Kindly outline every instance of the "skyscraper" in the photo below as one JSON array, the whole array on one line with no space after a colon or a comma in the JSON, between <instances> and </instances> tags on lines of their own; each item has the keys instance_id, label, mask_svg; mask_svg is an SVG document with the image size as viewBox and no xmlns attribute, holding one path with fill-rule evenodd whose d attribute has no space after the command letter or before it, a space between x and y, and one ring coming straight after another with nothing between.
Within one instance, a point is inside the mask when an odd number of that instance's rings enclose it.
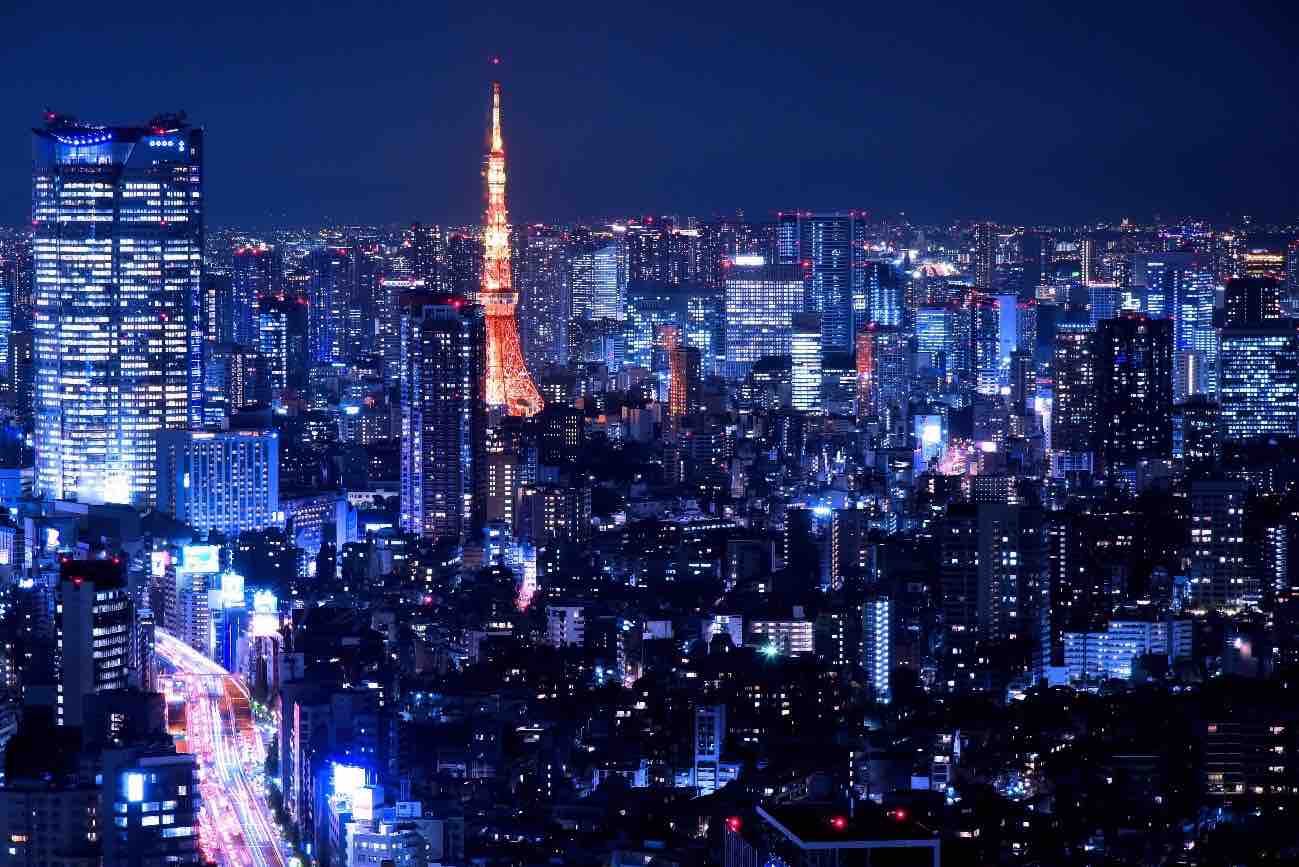
<instances>
[{"instance_id":1,"label":"skyscraper","mask_svg":"<svg viewBox=\"0 0 1299 867\"><path fill-rule=\"evenodd\" d=\"M516 254L513 259L519 295L518 317L524 355L530 369L538 370L549 364L561 364L566 361L567 323L572 313L572 300L569 276L567 239L563 232L544 226L535 225L520 228L515 234Z\"/></svg>"},{"instance_id":2,"label":"skyscraper","mask_svg":"<svg viewBox=\"0 0 1299 867\"><path fill-rule=\"evenodd\" d=\"M309 350L311 362L328 364L344 360L343 333L346 309L353 292L355 271L353 258L354 251L344 246L329 246L312 250L308 260L309 272L308 308L309 312Z\"/></svg>"},{"instance_id":3,"label":"skyscraper","mask_svg":"<svg viewBox=\"0 0 1299 867\"><path fill-rule=\"evenodd\" d=\"M1226 328L1255 326L1282 318L1280 282L1270 277L1239 277L1226 281L1224 292L1223 322Z\"/></svg>"},{"instance_id":4,"label":"skyscraper","mask_svg":"<svg viewBox=\"0 0 1299 867\"><path fill-rule=\"evenodd\" d=\"M200 425L202 421L202 333L199 323L203 263L202 130L189 126L181 115L162 115L139 127L114 127L85 123L51 112L44 127L34 130L33 223L36 281L34 308L36 403L36 489L49 498L145 505L154 493L154 437L158 430Z\"/></svg>"},{"instance_id":5,"label":"skyscraper","mask_svg":"<svg viewBox=\"0 0 1299 867\"><path fill-rule=\"evenodd\" d=\"M992 289L996 264L997 238L996 226L991 223L979 223L974 226L973 266L975 287L984 291Z\"/></svg>"},{"instance_id":6,"label":"skyscraper","mask_svg":"<svg viewBox=\"0 0 1299 867\"><path fill-rule=\"evenodd\" d=\"M822 344L825 351L852 352L857 320L865 320L868 314L867 307L864 219L855 212L830 213L783 213L778 220L778 261L783 264L797 264L803 267L806 280L804 310L821 314Z\"/></svg>"},{"instance_id":7,"label":"skyscraper","mask_svg":"<svg viewBox=\"0 0 1299 867\"><path fill-rule=\"evenodd\" d=\"M401 522L403 529L434 539L460 539L474 521L474 496L481 466L485 429L485 353L486 331L482 308L456 296L411 293L403 298L401 392Z\"/></svg>"},{"instance_id":8,"label":"skyscraper","mask_svg":"<svg viewBox=\"0 0 1299 867\"><path fill-rule=\"evenodd\" d=\"M1052 474L1060 478L1070 471L1092 470L1092 451L1096 421L1094 333L1089 326L1081 323L1060 323L1056 333L1052 366L1054 394L1050 433Z\"/></svg>"},{"instance_id":9,"label":"skyscraper","mask_svg":"<svg viewBox=\"0 0 1299 867\"><path fill-rule=\"evenodd\" d=\"M272 272L273 252L269 246L259 241L250 241L236 247L233 252L233 269L231 299L230 335L220 335L220 340L233 342L245 347L256 345L256 319L258 302L272 292Z\"/></svg>"},{"instance_id":10,"label":"skyscraper","mask_svg":"<svg viewBox=\"0 0 1299 867\"><path fill-rule=\"evenodd\" d=\"M489 407L502 408L510 414L530 416L542 410L543 400L526 366L520 342L516 313L518 295L514 290L510 256L508 219L505 189L505 155L501 128L500 83L493 83L491 149L487 157L487 209L484 217L482 286L478 298L484 310L486 331L486 400Z\"/></svg>"},{"instance_id":11,"label":"skyscraper","mask_svg":"<svg viewBox=\"0 0 1299 867\"><path fill-rule=\"evenodd\" d=\"M573 258L571 269L573 315L587 319L626 319L626 307L627 277L624 255L619 242L612 241L581 251Z\"/></svg>"},{"instance_id":12,"label":"skyscraper","mask_svg":"<svg viewBox=\"0 0 1299 867\"><path fill-rule=\"evenodd\" d=\"M1242 277L1228 280L1225 287L1223 317L1218 359L1219 421L1223 438L1236 440L1275 434L1294 436L1299 424L1299 321L1281 318L1280 287L1275 279L1263 277Z\"/></svg>"},{"instance_id":13,"label":"skyscraper","mask_svg":"<svg viewBox=\"0 0 1299 867\"><path fill-rule=\"evenodd\" d=\"M1172 322L1166 319L1152 319L1139 314L1129 314L1120 318L1101 321L1095 340L1096 456L1105 467L1130 464L1143 459L1170 457L1172 444Z\"/></svg>"},{"instance_id":14,"label":"skyscraper","mask_svg":"<svg viewBox=\"0 0 1299 867\"><path fill-rule=\"evenodd\" d=\"M700 369L700 352L696 347L677 345L669 350L669 371L670 375L669 396L669 414L675 419L691 414L698 405L701 388Z\"/></svg>"},{"instance_id":15,"label":"skyscraper","mask_svg":"<svg viewBox=\"0 0 1299 867\"><path fill-rule=\"evenodd\" d=\"M791 339L791 401L794 409L806 412L819 412L821 408L822 364L822 341L824 332L820 315L813 313L799 313L793 317Z\"/></svg>"},{"instance_id":16,"label":"skyscraper","mask_svg":"<svg viewBox=\"0 0 1299 867\"><path fill-rule=\"evenodd\" d=\"M793 315L802 311L804 284L801 267L797 265L769 265L764 257L756 255L735 256L724 268L726 368L727 377L743 380L756 360L768 356L790 355Z\"/></svg>"}]
</instances>

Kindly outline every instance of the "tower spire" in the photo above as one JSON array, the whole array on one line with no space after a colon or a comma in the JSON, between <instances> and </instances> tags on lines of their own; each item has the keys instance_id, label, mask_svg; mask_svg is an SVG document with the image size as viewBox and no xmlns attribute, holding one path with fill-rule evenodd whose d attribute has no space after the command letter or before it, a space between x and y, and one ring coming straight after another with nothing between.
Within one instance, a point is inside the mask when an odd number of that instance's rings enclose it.
<instances>
[{"instance_id":1,"label":"tower spire","mask_svg":"<svg viewBox=\"0 0 1299 867\"><path fill-rule=\"evenodd\" d=\"M486 208L483 227L483 268L479 299L485 311L487 338L486 396L489 407L502 409L512 415L532 415L541 410L544 402L527 369L521 350L516 313L518 297L513 287L510 257L508 214L506 204L506 168L500 117L500 82L495 80L492 85L492 115L491 148L486 161Z\"/></svg>"},{"instance_id":2,"label":"tower spire","mask_svg":"<svg viewBox=\"0 0 1299 867\"><path fill-rule=\"evenodd\" d=\"M503 151L503 141L501 129L501 112L500 108L501 86L499 81L495 81L493 85L492 141L492 153L499 153Z\"/></svg>"}]
</instances>

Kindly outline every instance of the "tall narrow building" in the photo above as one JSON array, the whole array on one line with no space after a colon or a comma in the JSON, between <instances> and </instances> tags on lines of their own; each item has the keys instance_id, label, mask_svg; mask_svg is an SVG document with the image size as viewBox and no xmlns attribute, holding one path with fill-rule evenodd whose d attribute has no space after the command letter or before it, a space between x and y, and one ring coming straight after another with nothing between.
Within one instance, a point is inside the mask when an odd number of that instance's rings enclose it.
<instances>
[{"instance_id":1,"label":"tall narrow building","mask_svg":"<svg viewBox=\"0 0 1299 867\"><path fill-rule=\"evenodd\" d=\"M485 311L486 333L486 396L488 406L503 409L511 415L531 416L541 410L543 401L524 361L519 335L516 312L518 296L513 287L508 219L505 190L505 156L501 126L501 88L498 81L493 86L491 149L487 157L487 204L483 233L483 270L479 301Z\"/></svg>"},{"instance_id":2,"label":"tall narrow building","mask_svg":"<svg viewBox=\"0 0 1299 867\"><path fill-rule=\"evenodd\" d=\"M202 131L187 124L182 115L163 115L137 127L94 125L50 112L43 127L33 130L33 242L36 282L33 300L36 492L48 498L147 505L154 493L154 435L161 430L202 424L202 331L199 325L203 264Z\"/></svg>"},{"instance_id":3,"label":"tall narrow building","mask_svg":"<svg viewBox=\"0 0 1299 867\"><path fill-rule=\"evenodd\" d=\"M1133 465L1142 460L1170 457L1172 445L1173 365L1173 323L1167 319L1152 319L1140 314L1128 314L1119 318L1102 321L1094 339L1095 411L1095 458L1108 469Z\"/></svg>"},{"instance_id":4,"label":"tall narrow building","mask_svg":"<svg viewBox=\"0 0 1299 867\"><path fill-rule=\"evenodd\" d=\"M485 430L485 322L482 308L458 296L411 293L403 298L400 392L401 396L401 523L404 530L432 539L461 539L475 520L475 492L482 465Z\"/></svg>"}]
</instances>

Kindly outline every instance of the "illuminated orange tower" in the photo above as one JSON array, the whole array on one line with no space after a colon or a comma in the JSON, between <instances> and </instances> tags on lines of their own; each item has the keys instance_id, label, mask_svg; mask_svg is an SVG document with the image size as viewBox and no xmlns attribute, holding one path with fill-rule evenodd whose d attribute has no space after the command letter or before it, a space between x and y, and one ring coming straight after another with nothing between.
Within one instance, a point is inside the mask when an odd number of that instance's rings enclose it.
<instances>
[{"instance_id":1,"label":"illuminated orange tower","mask_svg":"<svg viewBox=\"0 0 1299 867\"><path fill-rule=\"evenodd\" d=\"M543 400L528 371L522 354L516 318L517 293L513 290L505 189L505 156L501 129L500 84L494 81L493 89L491 148L486 159L487 197L483 236L484 260L479 301L485 309L487 364L486 400L489 408L502 408L511 415L531 416L543 408Z\"/></svg>"}]
</instances>

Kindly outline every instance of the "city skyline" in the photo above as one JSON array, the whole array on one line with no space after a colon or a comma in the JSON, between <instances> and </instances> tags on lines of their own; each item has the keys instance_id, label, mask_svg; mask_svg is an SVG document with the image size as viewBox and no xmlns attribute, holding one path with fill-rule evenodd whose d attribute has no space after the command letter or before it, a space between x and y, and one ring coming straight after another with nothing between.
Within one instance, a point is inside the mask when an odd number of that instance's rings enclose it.
<instances>
[{"instance_id":1,"label":"city skyline","mask_svg":"<svg viewBox=\"0 0 1299 867\"><path fill-rule=\"evenodd\" d=\"M1219 867L1295 862L1299 842L1299 228L1296 192L1286 15L1207 7L919 4L905 9L623 6L444 9L401 1L243 11L144 4L112 15L59 8L8 11L29 78L0 79L0 202L12 171L26 172L28 217L0 237L0 867L1104 867ZM4 150L7 113L38 89L66 97L42 113L20 158ZM1246 201L1261 208L1211 221L1130 212ZM121 105L147 98L150 108L116 124ZM1007 216L1057 211L1060 225Z\"/></svg>"},{"instance_id":2,"label":"city skyline","mask_svg":"<svg viewBox=\"0 0 1299 867\"><path fill-rule=\"evenodd\" d=\"M145 28L119 18L103 22L106 37L122 48L111 65L96 65L92 36L48 22L26 3L0 14L7 30L32 34L0 58L0 128L23 130L46 108L116 122L137 122L160 108L185 109L219 141L210 170L214 224L407 221L475 223L482 193L458 168L482 151L484 108L469 96L496 54L513 104L513 199L517 221L584 219L607 213L768 213L784 208L865 208L877 214L907 213L922 221L967 217L1028 224L1179 215L1289 220L1299 211L1299 175L1288 158L1298 131L1285 83L1296 75L1291 53L1271 47L1287 23L1286 13L1260 3L1223 16L1198 3L1168 15L1160 8L1095 4L1085 15L1024 6L986 20L955 4L923 4L878 17L859 12L809 9L778 27L718 7L689 12L669 6L651 22L589 6L559 17L543 10L446 9L444 18L400 2L377 10L335 2L303 20L290 8L254 17L216 9L191 17L159 3ZM23 172L0 173L0 223L24 221ZM22 164L21 134L0 139L5 165ZM58 51L59 65L39 61Z\"/></svg>"}]
</instances>

